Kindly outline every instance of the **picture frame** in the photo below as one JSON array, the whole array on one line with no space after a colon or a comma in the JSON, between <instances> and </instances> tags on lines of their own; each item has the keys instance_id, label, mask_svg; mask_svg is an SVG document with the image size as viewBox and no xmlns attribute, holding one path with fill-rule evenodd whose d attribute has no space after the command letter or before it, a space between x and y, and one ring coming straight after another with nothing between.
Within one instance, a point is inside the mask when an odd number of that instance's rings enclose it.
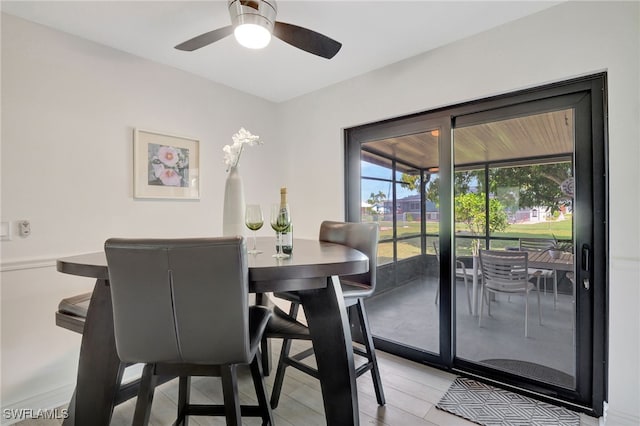
<instances>
[{"instance_id":1,"label":"picture frame","mask_svg":"<svg viewBox=\"0 0 640 426\"><path fill-rule=\"evenodd\" d=\"M199 140L193 138L135 128L134 133L133 177L134 185L134 198L143 199L175 199L196 200L200 197L199 158Z\"/></svg>"}]
</instances>

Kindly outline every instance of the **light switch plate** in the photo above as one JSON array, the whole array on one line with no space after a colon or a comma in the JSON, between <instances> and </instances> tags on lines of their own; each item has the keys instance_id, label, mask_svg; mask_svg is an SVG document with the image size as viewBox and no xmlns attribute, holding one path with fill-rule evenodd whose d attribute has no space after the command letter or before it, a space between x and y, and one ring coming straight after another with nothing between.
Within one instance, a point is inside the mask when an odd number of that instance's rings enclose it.
<instances>
[{"instance_id":1,"label":"light switch plate","mask_svg":"<svg viewBox=\"0 0 640 426\"><path fill-rule=\"evenodd\" d=\"M1 222L0 225L0 239L3 241L10 241L12 238L11 222Z\"/></svg>"}]
</instances>

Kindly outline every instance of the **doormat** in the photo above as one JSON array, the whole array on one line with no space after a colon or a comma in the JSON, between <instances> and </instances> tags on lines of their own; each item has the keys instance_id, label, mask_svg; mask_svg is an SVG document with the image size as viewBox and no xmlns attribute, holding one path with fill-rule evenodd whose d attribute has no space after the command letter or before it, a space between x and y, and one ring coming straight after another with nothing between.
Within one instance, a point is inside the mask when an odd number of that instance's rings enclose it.
<instances>
[{"instance_id":1,"label":"doormat","mask_svg":"<svg viewBox=\"0 0 640 426\"><path fill-rule=\"evenodd\" d=\"M562 407L559 407L466 378L456 378L454 382L438 404L437 408L484 426L580 426L580 415Z\"/></svg>"},{"instance_id":2,"label":"doormat","mask_svg":"<svg viewBox=\"0 0 640 426\"><path fill-rule=\"evenodd\" d=\"M561 371L542 365L525 361L508 359L486 359L479 362L490 365L505 371L532 378L545 382L571 389L574 387L574 377Z\"/></svg>"}]
</instances>

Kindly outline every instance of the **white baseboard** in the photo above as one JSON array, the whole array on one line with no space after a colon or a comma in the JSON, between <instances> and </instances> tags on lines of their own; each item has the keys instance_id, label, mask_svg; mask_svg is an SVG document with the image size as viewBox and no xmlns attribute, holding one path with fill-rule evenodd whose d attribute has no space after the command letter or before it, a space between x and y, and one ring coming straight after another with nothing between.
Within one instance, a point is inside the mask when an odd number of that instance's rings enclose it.
<instances>
[{"instance_id":1,"label":"white baseboard","mask_svg":"<svg viewBox=\"0 0 640 426\"><path fill-rule=\"evenodd\" d=\"M59 388L43 393L35 395L27 399L11 404L2 406L1 421L2 426L14 424L20 421L27 419L30 413L34 414L41 410L53 410L69 403L74 390L75 384L69 384Z\"/></svg>"},{"instance_id":2,"label":"white baseboard","mask_svg":"<svg viewBox=\"0 0 640 426\"><path fill-rule=\"evenodd\" d=\"M75 384L69 384L44 393L34 395L31 397L18 402L2 406L1 419L0 426L6 426L11 425L26 419L31 415L37 415L38 412L49 411L46 415L51 415L56 414L60 415L65 414L61 411L53 412L56 409L68 404L75 388ZM124 383L134 380L140 377L142 372L143 364L136 364L128 367L125 370L122 381Z\"/></svg>"},{"instance_id":3,"label":"white baseboard","mask_svg":"<svg viewBox=\"0 0 640 426\"><path fill-rule=\"evenodd\" d=\"M626 413L618 412L608 409L606 415L604 418L604 422L600 422L602 426L636 426L640 425L640 417L631 415Z\"/></svg>"}]
</instances>

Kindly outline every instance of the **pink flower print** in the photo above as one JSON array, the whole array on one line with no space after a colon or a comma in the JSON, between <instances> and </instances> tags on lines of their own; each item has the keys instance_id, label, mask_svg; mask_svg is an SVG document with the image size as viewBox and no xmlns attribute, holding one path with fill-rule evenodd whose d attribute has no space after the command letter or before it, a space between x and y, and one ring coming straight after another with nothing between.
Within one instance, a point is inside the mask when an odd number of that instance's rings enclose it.
<instances>
[{"instance_id":1,"label":"pink flower print","mask_svg":"<svg viewBox=\"0 0 640 426\"><path fill-rule=\"evenodd\" d=\"M154 172L155 179L156 178L160 178L165 169L164 165L162 163L158 162L153 162L152 165Z\"/></svg>"},{"instance_id":2,"label":"pink flower print","mask_svg":"<svg viewBox=\"0 0 640 426\"><path fill-rule=\"evenodd\" d=\"M161 146L158 150L158 157L161 162L170 167L174 167L179 160L179 155L176 149L172 147L168 146Z\"/></svg>"},{"instance_id":3,"label":"pink flower print","mask_svg":"<svg viewBox=\"0 0 640 426\"><path fill-rule=\"evenodd\" d=\"M173 169L166 169L160 174L159 178L163 185L168 186L180 186L181 182L181 175Z\"/></svg>"}]
</instances>

